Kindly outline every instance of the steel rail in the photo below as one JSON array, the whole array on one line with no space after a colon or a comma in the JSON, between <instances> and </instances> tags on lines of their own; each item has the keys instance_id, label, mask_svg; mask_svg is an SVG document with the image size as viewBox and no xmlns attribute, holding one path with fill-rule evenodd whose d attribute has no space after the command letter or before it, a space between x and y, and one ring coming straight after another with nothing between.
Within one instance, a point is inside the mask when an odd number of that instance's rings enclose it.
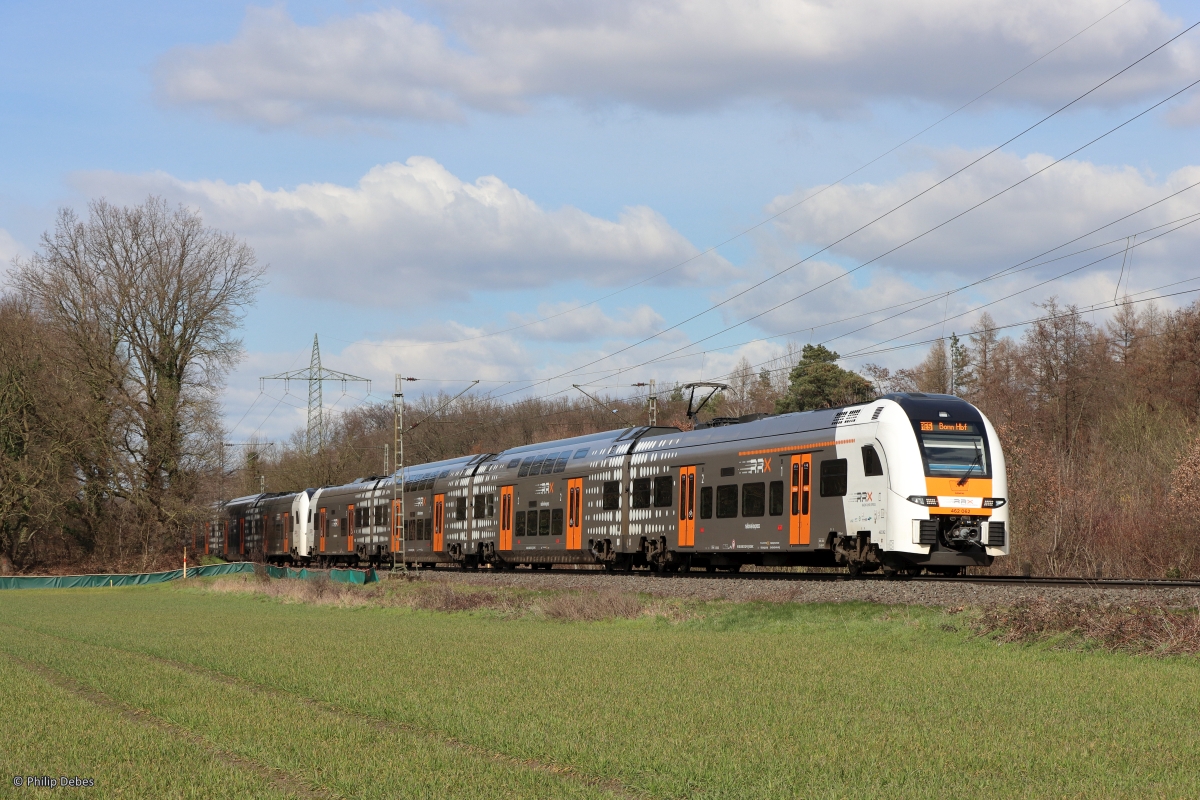
<instances>
[{"instance_id":1,"label":"steel rail","mask_svg":"<svg viewBox=\"0 0 1200 800\"><path fill-rule=\"evenodd\" d=\"M584 575L610 575L641 576L653 579L677 579L762 580L828 582L832 581L901 583L906 582L941 583L954 583L1040 587L1066 586L1098 589L1113 588L1160 588L1167 589L1188 588L1200 590L1200 580L1167 579L1104 578L997 575L964 575L956 576L922 575L917 576L869 574L854 576L844 572L807 572L803 573L755 571L723 572L692 571L682 572L651 572L644 569L610 572L587 565L582 569L520 570L504 571L488 569L474 571L462 570L463 574L531 575L568 577ZM454 567L442 567L439 571Z\"/></svg>"}]
</instances>

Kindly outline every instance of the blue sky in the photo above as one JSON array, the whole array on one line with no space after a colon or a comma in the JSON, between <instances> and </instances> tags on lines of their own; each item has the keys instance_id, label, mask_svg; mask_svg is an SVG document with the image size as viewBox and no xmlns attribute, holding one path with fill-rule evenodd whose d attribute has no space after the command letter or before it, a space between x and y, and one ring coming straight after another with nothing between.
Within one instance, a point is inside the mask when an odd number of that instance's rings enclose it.
<instances>
[{"instance_id":1,"label":"blue sky","mask_svg":"<svg viewBox=\"0 0 1200 800\"><path fill-rule=\"evenodd\" d=\"M259 389L258 376L305 365L313 334L320 333L326 365L373 378L373 397L386 396L396 370L426 378L418 388L456 390L469 378L495 394L568 392L573 382L623 394L634 381L720 379L743 357L756 366L780 355L789 342L829 341L852 365L913 363L925 349L879 350L971 327L982 304L1001 324L1023 320L1049 295L1090 307L1127 292L1139 299L1198 287L1196 224L1134 249L1131 265L1121 240L1093 252L1112 258L1059 279L1084 257L1025 270L954 294L892 321L880 308L953 289L1039 254L1200 180L1200 99L1195 88L961 219L848 276L844 273L968 208L1200 78L1200 27L1073 107L858 235L685 325L672 326L803 258L922 191L1200 20L1195 4L1113 0L952 2L740 3L628 0L597 6L554 2L290 3L285 5L7 2L0 15L0 259L29 255L61 206L83 209L90 197L135 204L151 193L198 208L210 223L243 236L270 267L267 286L246 322L246 355L223 397L232 438L284 436L302 421L302 387ZM715 251L697 256L868 162L1077 34L1075 38L979 102L839 185ZM1200 212L1200 188L1171 199L1071 248L1114 240ZM366 395L331 385L325 395L342 410ZM802 295L778 311L722 332L785 299ZM633 289L619 290L686 260L685 264ZM1164 308L1193 301L1187 293L1159 301Z\"/></svg>"}]
</instances>

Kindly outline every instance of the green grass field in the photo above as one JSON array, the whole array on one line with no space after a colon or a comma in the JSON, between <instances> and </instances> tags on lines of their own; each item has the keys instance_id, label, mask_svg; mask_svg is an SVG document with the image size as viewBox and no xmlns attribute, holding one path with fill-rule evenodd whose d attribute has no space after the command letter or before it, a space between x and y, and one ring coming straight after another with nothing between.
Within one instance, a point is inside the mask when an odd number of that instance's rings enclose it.
<instances>
[{"instance_id":1,"label":"green grass field","mask_svg":"<svg viewBox=\"0 0 1200 800\"><path fill-rule=\"evenodd\" d=\"M533 616L287 603L261 596L168 586L109 589L8 591L0 598L0 759L9 775L74 775L97 780L97 789L55 789L100 797L749 797L1200 797L1200 661L994 643L962 629L959 617L932 610L874 606L714 605L699 607L684 621L645 618L604 622L561 622Z\"/></svg>"}]
</instances>

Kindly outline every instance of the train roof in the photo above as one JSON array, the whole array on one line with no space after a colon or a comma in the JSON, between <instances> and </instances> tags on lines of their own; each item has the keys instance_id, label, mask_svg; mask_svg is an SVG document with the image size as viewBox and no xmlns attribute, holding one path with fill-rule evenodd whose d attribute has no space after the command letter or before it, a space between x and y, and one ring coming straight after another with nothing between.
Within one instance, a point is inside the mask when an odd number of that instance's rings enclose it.
<instances>
[{"instance_id":1,"label":"train roof","mask_svg":"<svg viewBox=\"0 0 1200 800\"><path fill-rule=\"evenodd\" d=\"M261 493L249 495L231 499L222 503L217 505L227 508L245 506L249 506L253 507L262 501L267 500L295 495L298 492L274 492L270 493Z\"/></svg>"},{"instance_id":2,"label":"train roof","mask_svg":"<svg viewBox=\"0 0 1200 800\"><path fill-rule=\"evenodd\" d=\"M766 416L741 422L697 429L676 434L680 445L689 446L724 443L741 440L797 434L831 428L835 426L870 422L873 416L853 412L877 406L882 401L897 402L911 419L921 418L936 418L941 411L951 419L962 421L979 421L981 416L978 410L968 402L954 395L923 393L893 393L865 402L845 406ZM651 449L663 434L655 434L640 438L636 450Z\"/></svg>"}]
</instances>

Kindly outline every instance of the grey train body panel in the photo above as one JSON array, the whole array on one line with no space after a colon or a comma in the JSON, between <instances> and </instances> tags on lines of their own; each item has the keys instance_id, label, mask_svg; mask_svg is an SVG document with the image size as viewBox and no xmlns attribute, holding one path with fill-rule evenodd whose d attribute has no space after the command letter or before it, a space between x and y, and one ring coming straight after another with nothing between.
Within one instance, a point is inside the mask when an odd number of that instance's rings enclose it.
<instances>
[{"instance_id":1,"label":"grey train body panel","mask_svg":"<svg viewBox=\"0 0 1200 800\"><path fill-rule=\"evenodd\" d=\"M466 567L600 563L609 569L737 569L744 565L846 567L852 571L956 571L968 566L985 566L1008 551L1005 461L994 428L978 410L958 397L915 393L889 395L853 406L771 416L683 432L673 428L628 428L408 467L394 475L319 489L311 496L312 525L295 540L312 544L291 555L332 563L404 561L417 566L451 562ZM224 504L224 516L244 538L225 537L240 548L265 547L270 557L288 557L281 543L288 530L271 528L297 495L243 497Z\"/></svg>"}]
</instances>

